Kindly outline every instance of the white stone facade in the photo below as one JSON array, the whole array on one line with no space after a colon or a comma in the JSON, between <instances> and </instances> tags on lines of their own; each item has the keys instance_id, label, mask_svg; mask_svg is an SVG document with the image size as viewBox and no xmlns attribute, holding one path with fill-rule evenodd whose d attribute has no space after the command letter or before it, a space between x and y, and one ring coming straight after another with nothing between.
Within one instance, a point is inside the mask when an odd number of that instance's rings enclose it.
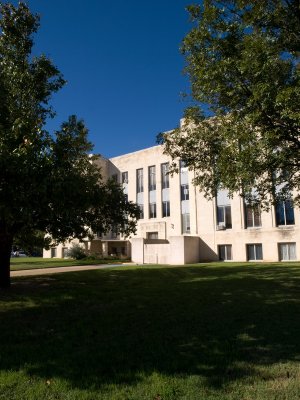
<instances>
[{"instance_id":1,"label":"white stone facade","mask_svg":"<svg viewBox=\"0 0 300 400\"><path fill-rule=\"evenodd\" d=\"M292 209L289 204L281 204L276 213L276 207L272 207L269 212L256 212L248 210L242 198L237 195L230 200L224 191L219 193L214 200L208 201L192 183L193 172L187 170L183 164L180 165L179 173L166 177L165 171L170 160L163 152L162 146L155 146L147 149L109 159L99 159L103 177L114 177L123 187L128 199L141 205L143 209L142 218L138 221L137 232L127 241L117 235L113 236L110 234L100 239L85 244L86 248L97 249L105 256L112 252L130 256L133 262L139 263L164 264L182 264L223 259L235 261L263 261L300 260L300 213L298 208ZM57 246L56 251L52 250L52 256L62 257L64 249L70 244ZM44 257L51 257L51 250L44 252Z\"/></svg>"}]
</instances>

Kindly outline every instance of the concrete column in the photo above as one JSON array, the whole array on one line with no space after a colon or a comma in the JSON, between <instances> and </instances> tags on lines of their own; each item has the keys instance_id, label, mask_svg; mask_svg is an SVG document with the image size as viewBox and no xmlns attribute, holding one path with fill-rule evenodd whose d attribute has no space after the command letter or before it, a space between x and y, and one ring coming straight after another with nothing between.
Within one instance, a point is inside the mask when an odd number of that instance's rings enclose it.
<instances>
[{"instance_id":1,"label":"concrete column","mask_svg":"<svg viewBox=\"0 0 300 400\"><path fill-rule=\"evenodd\" d=\"M132 239L131 240L131 250L132 255L131 257L133 262L143 264L144 262L144 238L134 238Z\"/></svg>"}]
</instances>

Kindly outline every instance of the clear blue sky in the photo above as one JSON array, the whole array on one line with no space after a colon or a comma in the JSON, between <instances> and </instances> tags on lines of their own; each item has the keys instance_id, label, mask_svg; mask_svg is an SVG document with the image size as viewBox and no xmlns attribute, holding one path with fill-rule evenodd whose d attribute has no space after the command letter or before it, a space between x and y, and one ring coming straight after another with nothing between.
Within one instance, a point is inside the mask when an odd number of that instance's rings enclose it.
<instances>
[{"instance_id":1,"label":"clear blue sky","mask_svg":"<svg viewBox=\"0 0 300 400\"><path fill-rule=\"evenodd\" d=\"M57 115L54 120L48 123L48 130L54 130L72 113L85 120L90 132L90 139L94 144L94 152L110 157L130 152L154 145L156 136L160 132L171 129L178 125L184 108L189 104L182 99L179 93L188 91L188 80L183 74L184 59L179 50L181 41L191 27L185 7L193 1L186 0L85 0L27 0L30 8L41 15L41 27L35 38L35 54L44 53L50 57L63 74L68 83L60 92L54 95L52 103Z\"/></svg>"}]
</instances>

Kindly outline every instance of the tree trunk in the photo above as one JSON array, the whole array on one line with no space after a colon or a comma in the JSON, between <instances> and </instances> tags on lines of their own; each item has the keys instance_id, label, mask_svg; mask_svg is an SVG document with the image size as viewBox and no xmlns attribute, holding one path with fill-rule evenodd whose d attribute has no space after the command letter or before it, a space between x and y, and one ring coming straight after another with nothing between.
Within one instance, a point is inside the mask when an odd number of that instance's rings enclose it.
<instances>
[{"instance_id":1,"label":"tree trunk","mask_svg":"<svg viewBox=\"0 0 300 400\"><path fill-rule=\"evenodd\" d=\"M0 288L6 288L10 287L10 258L12 249L12 245L13 241L12 237L5 232L0 231Z\"/></svg>"}]
</instances>

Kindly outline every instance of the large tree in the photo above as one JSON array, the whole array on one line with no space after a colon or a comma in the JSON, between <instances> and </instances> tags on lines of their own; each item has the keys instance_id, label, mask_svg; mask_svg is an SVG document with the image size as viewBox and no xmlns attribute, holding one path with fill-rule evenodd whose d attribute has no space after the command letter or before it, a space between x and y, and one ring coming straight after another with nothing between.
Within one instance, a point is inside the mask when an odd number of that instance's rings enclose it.
<instances>
[{"instance_id":1,"label":"large tree","mask_svg":"<svg viewBox=\"0 0 300 400\"><path fill-rule=\"evenodd\" d=\"M204 0L202 4L188 7L193 27L184 39L182 49L186 59L186 69L191 85L191 93L194 104L186 110L184 123L171 134L163 136L165 151L175 159L179 157L185 160L188 166L195 171L195 183L209 197L213 197L218 187L227 187L231 193L238 191L245 195L253 193L252 187L256 188L256 197L266 206L272 203L277 196L290 196L291 191L300 189L300 70L299 66L300 46L300 0ZM299 203L299 195L294 198Z\"/></svg>"},{"instance_id":2,"label":"large tree","mask_svg":"<svg viewBox=\"0 0 300 400\"><path fill-rule=\"evenodd\" d=\"M89 156L92 146L87 137L88 132L83 122L72 116L67 122L63 123L60 130L51 135L43 128L47 119L55 114L49 105L50 96L62 87L64 82L61 74L46 56L32 57L33 35L38 30L39 20L38 15L33 15L25 3L20 2L16 7L9 3L0 3L0 190L0 287L8 287L10 283L10 257L13 240L34 235L36 231L42 231L50 235L56 241L64 241L69 238L77 237L82 239L93 232L105 232L114 224L121 233L128 234L134 230L138 210L136 205L127 202L122 190L118 185L111 181L103 182L93 157Z\"/></svg>"}]
</instances>

